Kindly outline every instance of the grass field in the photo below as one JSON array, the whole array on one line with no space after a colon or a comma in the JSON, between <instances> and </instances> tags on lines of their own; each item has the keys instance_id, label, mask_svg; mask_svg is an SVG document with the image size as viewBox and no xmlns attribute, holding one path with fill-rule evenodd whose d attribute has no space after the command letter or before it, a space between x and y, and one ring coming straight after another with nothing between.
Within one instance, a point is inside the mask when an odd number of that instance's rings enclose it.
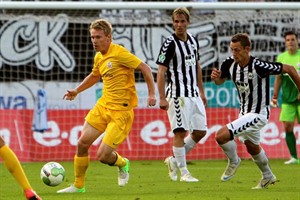
<instances>
[{"instance_id":1,"label":"grass field","mask_svg":"<svg viewBox=\"0 0 300 200\"><path fill-rule=\"evenodd\" d=\"M23 166L32 185L44 200L106 200L177 200L181 199L192 200L233 200L237 199L246 200L300 200L300 165L284 165L282 160L271 160L271 166L275 174L280 181L274 185L269 186L269 188L264 190L251 190L251 187L255 186L260 178L260 173L254 163L250 160L243 160L241 165L234 178L227 182L220 182L220 176L227 165L227 161L221 160L214 160L210 161L204 160L199 161L193 161L188 163L189 169L193 175L202 181L195 183L172 182L167 175L167 169L162 161L131 161L130 176L130 182L124 187L117 186L117 171L116 167L111 167L102 164L96 161L92 161L88 170L86 181L86 193L76 194L56 194L57 190L65 187L72 183L73 179L73 162L59 162L65 167L67 175L66 181L57 187L51 187L44 185L41 181L39 176L40 170L44 163L24 163ZM0 200L20 200L25 199L19 187L4 166L0 163Z\"/></svg>"}]
</instances>

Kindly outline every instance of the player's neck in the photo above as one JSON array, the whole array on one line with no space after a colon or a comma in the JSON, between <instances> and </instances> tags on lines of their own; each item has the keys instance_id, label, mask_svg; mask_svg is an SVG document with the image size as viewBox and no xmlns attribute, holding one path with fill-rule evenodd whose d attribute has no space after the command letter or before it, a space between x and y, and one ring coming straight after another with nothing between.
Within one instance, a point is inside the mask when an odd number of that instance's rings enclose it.
<instances>
[{"instance_id":1,"label":"player's neck","mask_svg":"<svg viewBox=\"0 0 300 200\"><path fill-rule=\"evenodd\" d=\"M176 34L177 38L180 40L185 42L186 40L187 42L187 34Z\"/></svg>"},{"instance_id":2,"label":"player's neck","mask_svg":"<svg viewBox=\"0 0 300 200\"><path fill-rule=\"evenodd\" d=\"M291 56L292 55L296 54L298 49L289 49L288 52Z\"/></svg>"},{"instance_id":3,"label":"player's neck","mask_svg":"<svg viewBox=\"0 0 300 200\"><path fill-rule=\"evenodd\" d=\"M248 64L250 60L250 57L247 57L244 59L240 62L239 61L239 66L242 68L246 67Z\"/></svg>"}]
</instances>

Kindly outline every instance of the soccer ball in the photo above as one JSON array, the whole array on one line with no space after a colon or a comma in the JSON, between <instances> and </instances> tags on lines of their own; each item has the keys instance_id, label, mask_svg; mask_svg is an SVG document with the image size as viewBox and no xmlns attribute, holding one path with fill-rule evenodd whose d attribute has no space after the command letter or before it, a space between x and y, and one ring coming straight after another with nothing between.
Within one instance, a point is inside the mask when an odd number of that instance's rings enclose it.
<instances>
[{"instance_id":1,"label":"soccer ball","mask_svg":"<svg viewBox=\"0 0 300 200\"><path fill-rule=\"evenodd\" d=\"M40 175L41 179L43 182L45 184L49 186L57 186L63 182L65 177L65 170L62 165L56 162L48 162L42 167Z\"/></svg>"}]
</instances>

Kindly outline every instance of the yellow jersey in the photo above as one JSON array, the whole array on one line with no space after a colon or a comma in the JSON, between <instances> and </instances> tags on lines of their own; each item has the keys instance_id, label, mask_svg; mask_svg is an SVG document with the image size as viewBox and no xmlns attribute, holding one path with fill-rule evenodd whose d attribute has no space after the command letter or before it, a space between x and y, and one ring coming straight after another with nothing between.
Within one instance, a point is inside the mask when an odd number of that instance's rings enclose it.
<instances>
[{"instance_id":1,"label":"yellow jersey","mask_svg":"<svg viewBox=\"0 0 300 200\"><path fill-rule=\"evenodd\" d=\"M111 43L107 53L103 55L99 52L95 55L94 59L94 63L92 71L92 74L97 76L100 75L103 81L103 87L102 96L98 99L97 104L113 110L128 110L138 106L138 98L136 92L134 71L142 61L137 57L125 48L117 44Z\"/></svg>"}]
</instances>

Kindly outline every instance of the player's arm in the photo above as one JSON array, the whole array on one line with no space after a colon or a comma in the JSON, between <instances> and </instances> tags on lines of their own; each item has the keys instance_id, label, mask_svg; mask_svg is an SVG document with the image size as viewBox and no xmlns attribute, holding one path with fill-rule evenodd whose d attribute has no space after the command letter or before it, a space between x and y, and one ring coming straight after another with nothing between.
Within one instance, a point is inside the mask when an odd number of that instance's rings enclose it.
<instances>
[{"instance_id":1,"label":"player's arm","mask_svg":"<svg viewBox=\"0 0 300 200\"><path fill-rule=\"evenodd\" d=\"M298 89L299 92L300 90L300 77L297 72L295 68L293 66L285 64L282 64L282 73L289 73L287 74L291 77ZM300 96L298 94L298 100L300 100Z\"/></svg>"},{"instance_id":2,"label":"player's arm","mask_svg":"<svg viewBox=\"0 0 300 200\"><path fill-rule=\"evenodd\" d=\"M169 106L169 104L166 99L165 92L165 85L166 81L165 78L165 74L167 70L167 67L163 65L158 65L157 80L157 84L159 95L159 100L160 100L159 104L160 108L164 110L168 110Z\"/></svg>"},{"instance_id":3,"label":"player's arm","mask_svg":"<svg viewBox=\"0 0 300 200\"><path fill-rule=\"evenodd\" d=\"M221 70L217 69L218 68L213 68L211 75L211 79L215 82L216 85L219 85L224 83L226 79L225 78L221 78Z\"/></svg>"},{"instance_id":4,"label":"player's arm","mask_svg":"<svg viewBox=\"0 0 300 200\"><path fill-rule=\"evenodd\" d=\"M151 68L146 64L143 62L141 62L136 69L141 71L146 82L148 89L148 98L147 102L148 106L155 106L156 104L155 89L155 85L153 76Z\"/></svg>"},{"instance_id":5,"label":"player's arm","mask_svg":"<svg viewBox=\"0 0 300 200\"><path fill-rule=\"evenodd\" d=\"M278 107L278 96L282 80L281 77L281 75L276 75L275 78L274 84L274 88L272 102L271 102L273 107Z\"/></svg>"},{"instance_id":6,"label":"player's arm","mask_svg":"<svg viewBox=\"0 0 300 200\"><path fill-rule=\"evenodd\" d=\"M206 106L207 104L207 100L205 96L205 93L203 85L202 75L202 71L201 66L198 60L197 63L197 84L200 92L200 96L202 100L204 105Z\"/></svg>"},{"instance_id":7,"label":"player's arm","mask_svg":"<svg viewBox=\"0 0 300 200\"><path fill-rule=\"evenodd\" d=\"M70 100L74 100L79 93L89 88L99 81L100 79L100 75L96 76L92 74L94 73L90 73L76 88L71 90L67 90L67 91L63 97L63 99Z\"/></svg>"}]
</instances>

